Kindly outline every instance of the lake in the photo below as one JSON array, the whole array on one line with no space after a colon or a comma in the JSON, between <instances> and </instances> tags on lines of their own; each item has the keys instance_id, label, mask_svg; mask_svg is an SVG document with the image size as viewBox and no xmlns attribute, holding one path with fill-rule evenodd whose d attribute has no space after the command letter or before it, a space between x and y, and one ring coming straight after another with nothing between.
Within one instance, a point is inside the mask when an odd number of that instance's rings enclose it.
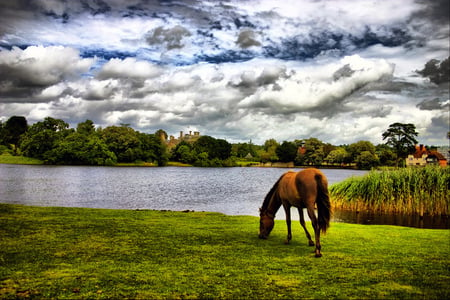
<instances>
[{"instance_id":1,"label":"lake","mask_svg":"<svg viewBox=\"0 0 450 300\"><path fill-rule=\"evenodd\" d=\"M234 168L159 167L98 167L76 166L36 166L0 164L0 202L4 203L43 206L81 207L115 209L145 209L182 211L186 210L220 212L229 215L244 215L259 216L259 209L265 196L276 181L288 169L276 168L238 167ZM366 171L343 169L322 169L331 185L351 176L362 176ZM356 222L343 215L339 215L334 221ZM284 212L281 208L276 219L285 219ZM298 221L298 214L293 209L292 218Z\"/></svg>"}]
</instances>

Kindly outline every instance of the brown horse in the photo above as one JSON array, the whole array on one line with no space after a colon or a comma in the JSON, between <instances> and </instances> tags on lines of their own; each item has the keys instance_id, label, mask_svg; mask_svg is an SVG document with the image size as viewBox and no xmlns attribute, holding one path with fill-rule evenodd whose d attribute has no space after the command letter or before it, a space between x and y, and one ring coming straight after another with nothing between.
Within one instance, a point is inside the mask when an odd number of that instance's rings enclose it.
<instances>
[{"instance_id":1,"label":"brown horse","mask_svg":"<svg viewBox=\"0 0 450 300\"><path fill-rule=\"evenodd\" d=\"M286 220L288 232L286 244L292 239L291 228L291 219L290 210L291 206L297 207L299 212L300 219L300 223L304 230L309 241L310 246L315 246L315 257L321 257L320 231L325 233L329 225L331 212L331 208L328 191L328 183L324 174L316 168L310 168L297 172L289 171L281 176L266 196L260 211L260 229L259 238L266 239L269 235L274 226L274 221L275 215L279 208L283 205L286 215ZM308 215L311 220L315 235L315 243L312 241L311 236L306 228L303 213L303 208L307 209ZM314 211L316 203L318 210L318 216L317 218Z\"/></svg>"}]
</instances>

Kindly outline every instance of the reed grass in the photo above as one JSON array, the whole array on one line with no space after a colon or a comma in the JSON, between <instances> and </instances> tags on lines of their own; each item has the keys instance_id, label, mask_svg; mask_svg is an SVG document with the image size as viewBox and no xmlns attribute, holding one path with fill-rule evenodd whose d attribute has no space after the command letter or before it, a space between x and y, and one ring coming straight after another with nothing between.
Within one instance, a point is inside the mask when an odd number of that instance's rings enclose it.
<instances>
[{"instance_id":1,"label":"reed grass","mask_svg":"<svg viewBox=\"0 0 450 300\"><path fill-rule=\"evenodd\" d=\"M375 212L392 213L428 215L449 215L449 200L450 170L448 167L429 166L422 168L405 168L393 170L373 170L364 176L358 177L352 177L331 186L330 191L335 208L346 209L359 211L364 210Z\"/></svg>"}]
</instances>

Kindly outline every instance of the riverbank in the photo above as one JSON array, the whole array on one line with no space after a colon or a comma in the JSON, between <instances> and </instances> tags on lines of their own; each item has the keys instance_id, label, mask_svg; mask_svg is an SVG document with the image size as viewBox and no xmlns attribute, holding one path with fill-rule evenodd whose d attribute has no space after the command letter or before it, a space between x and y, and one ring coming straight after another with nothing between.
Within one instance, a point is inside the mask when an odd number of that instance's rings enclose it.
<instances>
[{"instance_id":1,"label":"riverbank","mask_svg":"<svg viewBox=\"0 0 450 300\"><path fill-rule=\"evenodd\" d=\"M311 298L315 299L352 298L406 298L449 299L448 284L450 278L448 250L449 246L449 231L383 226L373 226L333 223L328 234L322 237L323 258L315 258L298 223L293 226L294 237L291 245L283 245L287 229L283 221L278 221L268 241L257 239L259 218L246 216L228 216L216 213L137 210L117 210L69 208L49 208L0 204L0 299L33 297L50 298L220 298Z\"/></svg>"},{"instance_id":2,"label":"riverbank","mask_svg":"<svg viewBox=\"0 0 450 300\"><path fill-rule=\"evenodd\" d=\"M10 154L5 153L0 155L0 164L12 164L35 165L42 165L45 163L43 161L38 159L21 156L14 156ZM236 167L258 167L281 168L306 168L312 166L295 166L293 162L288 163L276 162L272 163L272 162L265 163L257 162L245 161L236 161ZM153 163L145 162L136 162L132 163L118 163L112 166L121 167L157 167L157 164ZM341 169L355 169L355 166L344 166L325 165L321 166L314 166L318 168ZM174 161L169 161L166 166L187 167L193 167L193 165Z\"/></svg>"},{"instance_id":3,"label":"riverbank","mask_svg":"<svg viewBox=\"0 0 450 300\"><path fill-rule=\"evenodd\" d=\"M42 165L43 163L41 160L22 156L15 156L8 154L1 154L0 157L0 164L13 164L32 165Z\"/></svg>"}]
</instances>

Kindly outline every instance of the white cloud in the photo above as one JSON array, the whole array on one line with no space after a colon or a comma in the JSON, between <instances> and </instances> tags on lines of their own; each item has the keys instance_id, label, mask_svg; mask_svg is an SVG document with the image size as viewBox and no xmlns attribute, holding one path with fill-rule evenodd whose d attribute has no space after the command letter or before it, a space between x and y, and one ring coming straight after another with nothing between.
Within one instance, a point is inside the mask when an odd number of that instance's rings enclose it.
<instances>
[{"instance_id":1,"label":"white cloud","mask_svg":"<svg viewBox=\"0 0 450 300\"><path fill-rule=\"evenodd\" d=\"M145 61L139 61L134 58L129 57L124 59L120 59L114 58L105 63L101 68L97 75L97 77L102 79L107 78L150 78L155 77L161 74L161 68L149 62Z\"/></svg>"},{"instance_id":2,"label":"white cloud","mask_svg":"<svg viewBox=\"0 0 450 300\"><path fill-rule=\"evenodd\" d=\"M80 58L78 50L61 46L52 46L48 47L38 46L31 46L23 50L16 47L9 51L0 51L0 66L3 70L0 74L0 81L12 81L19 85L28 86L47 86L59 83L62 80L73 78L89 70L95 59L87 58Z\"/></svg>"}]
</instances>

